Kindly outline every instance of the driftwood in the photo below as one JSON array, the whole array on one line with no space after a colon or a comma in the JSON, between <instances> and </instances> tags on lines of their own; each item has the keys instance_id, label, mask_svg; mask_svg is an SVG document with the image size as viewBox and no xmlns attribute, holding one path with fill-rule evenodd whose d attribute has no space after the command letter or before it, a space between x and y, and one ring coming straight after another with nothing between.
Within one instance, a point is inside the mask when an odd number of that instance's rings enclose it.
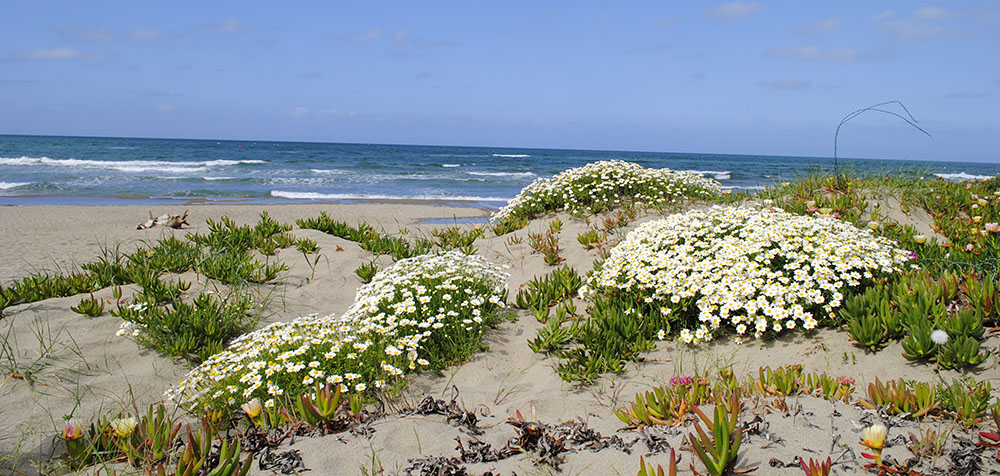
<instances>
[{"instance_id":1,"label":"driftwood","mask_svg":"<svg viewBox=\"0 0 1000 476\"><path fill-rule=\"evenodd\" d=\"M140 230L159 226L163 226L176 229L180 229L185 225L191 226L187 221L188 212L186 209L182 215L174 214L165 214L155 218L150 210L149 215L149 220L136 226Z\"/></svg>"}]
</instances>

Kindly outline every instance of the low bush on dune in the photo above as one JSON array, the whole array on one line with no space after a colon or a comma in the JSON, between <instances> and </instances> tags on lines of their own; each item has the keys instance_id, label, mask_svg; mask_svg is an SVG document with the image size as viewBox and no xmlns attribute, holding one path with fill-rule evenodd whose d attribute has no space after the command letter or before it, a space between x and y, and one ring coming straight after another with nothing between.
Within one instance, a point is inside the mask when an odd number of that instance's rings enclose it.
<instances>
[{"instance_id":1,"label":"low bush on dune","mask_svg":"<svg viewBox=\"0 0 1000 476\"><path fill-rule=\"evenodd\" d=\"M169 399L194 410L225 408L230 409L256 398L269 407L280 406L282 400L312 391L318 383L329 383L339 387L342 392L361 393L368 389L401 386L404 374L426 369L436 370L464 359L480 348L484 330L497 323L506 298L506 274L483 258L452 251L436 255L423 255L405 259L377 273L371 281L359 290L354 303L343 316L305 316L290 322L276 323L238 338L230 347L207 360L167 393Z\"/></svg>"},{"instance_id":2,"label":"low bush on dune","mask_svg":"<svg viewBox=\"0 0 1000 476\"><path fill-rule=\"evenodd\" d=\"M673 205L685 199L710 198L719 192L721 185L716 181L696 174L672 171L668 169L649 169L637 164L618 160L593 162L582 167L567 170L547 179L540 178L527 186L505 206L491 216L491 222L498 236L527 225L527 220L541 213L560 210L595 213L607 210L628 201L645 207L663 207Z\"/></svg>"},{"instance_id":3,"label":"low bush on dune","mask_svg":"<svg viewBox=\"0 0 1000 476\"><path fill-rule=\"evenodd\" d=\"M716 206L706 211L691 211L641 225L610 251L610 255L589 279L581 295L604 297L635 308L644 319L667 324L666 333L677 330L683 343L706 342L722 332L733 332L739 342L748 336L761 337L797 328L811 329L834 318L834 310L842 305L846 290L862 288L876 276L899 272L910 258L910 253L893 245L890 241L833 218L794 215L777 209L755 209Z\"/></svg>"}]
</instances>

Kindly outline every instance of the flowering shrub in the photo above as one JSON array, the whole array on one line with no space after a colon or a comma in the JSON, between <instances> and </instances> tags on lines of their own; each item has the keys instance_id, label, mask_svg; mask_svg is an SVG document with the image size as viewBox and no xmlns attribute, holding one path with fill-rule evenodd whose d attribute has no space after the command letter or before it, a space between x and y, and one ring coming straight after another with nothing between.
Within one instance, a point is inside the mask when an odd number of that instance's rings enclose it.
<instances>
[{"instance_id":1,"label":"flowering shrub","mask_svg":"<svg viewBox=\"0 0 1000 476\"><path fill-rule=\"evenodd\" d=\"M766 333L776 334L799 325L810 330L842 304L845 288L859 286L879 273L897 272L910 257L908 252L893 246L890 241L830 217L810 217L791 214L777 209L762 210L716 206L706 211L690 211L640 225L612 250L609 257L580 291L585 296L600 293L637 304L644 314L654 319L666 316L669 323L681 326L680 340L688 344L710 340L724 324L736 333L738 343L749 333L758 338Z\"/></svg>"},{"instance_id":2,"label":"flowering shrub","mask_svg":"<svg viewBox=\"0 0 1000 476\"><path fill-rule=\"evenodd\" d=\"M403 374L423 369L438 369L467 357L480 348L482 333L487 326L495 325L506 298L506 274L480 256L468 256L453 251L437 255L424 255L402 260L376 274L373 280L359 289L354 303L342 317L307 315L288 322L276 323L237 338L228 349L213 356L189 373L186 379L165 394L169 399L190 408L232 408L257 397L270 409L277 404L276 399L306 393L322 382L338 385L342 392L357 392L401 384Z\"/></svg>"},{"instance_id":3,"label":"flowering shrub","mask_svg":"<svg viewBox=\"0 0 1000 476\"><path fill-rule=\"evenodd\" d=\"M718 192L722 186L716 181L696 174L672 171L668 169L648 169L637 164L618 160L593 162L582 167L566 170L548 179L540 178L527 186L505 206L491 216L491 223L498 225L519 220L542 212L561 209L597 212L608 209L621 201L628 201L647 206L663 206L675 203L683 197L710 198Z\"/></svg>"}]
</instances>

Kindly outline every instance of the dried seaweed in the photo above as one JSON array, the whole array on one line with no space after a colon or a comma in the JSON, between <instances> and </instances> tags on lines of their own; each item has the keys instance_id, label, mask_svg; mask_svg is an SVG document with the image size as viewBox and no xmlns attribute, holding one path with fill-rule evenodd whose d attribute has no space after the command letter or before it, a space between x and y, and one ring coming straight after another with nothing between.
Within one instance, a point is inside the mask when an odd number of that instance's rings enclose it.
<instances>
[{"instance_id":1,"label":"dried seaweed","mask_svg":"<svg viewBox=\"0 0 1000 476\"><path fill-rule=\"evenodd\" d=\"M283 474L296 474L308 470L303 463L299 450L290 450L275 454L272 452L270 447L264 447L260 454L257 467L261 470L276 470Z\"/></svg>"},{"instance_id":2,"label":"dried seaweed","mask_svg":"<svg viewBox=\"0 0 1000 476\"><path fill-rule=\"evenodd\" d=\"M507 447L519 453L526 453L535 455L535 464L546 464L558 470L564 458L561 454L567 451L564 439L554 437L549 430L548 426L539 422L524 420L518 411L517 416L509 418L506 422L515 427L516 435L508 441Z\"/></svg>"},{"instance_id":3,"label":"dried seaweed","mask_svg":"<svg viewBox=\"0 0 1000 476\"><path fill-rule=\"evenodd\" d=\"M969 476L979 474L981 470L982 459L981 454L985 448L977 445L967 439L955 436L956 447L949 452L949 457L951 464L949 474L959 476Z\"/></svg>"},{"instance_id":4,"label":"dried seaweed","mask_svg":"<svg viewBox=\"0 0 1000 476\"><path fill-rule=\"evenodd\" d=\"M404 470L407 475L425 476L468 476L469 474L466 468L461 465L461 461L454 457L448 458L437 456L431 456L422 458L409 459L410 466L406 467Z\"/></svg>"},{"instance_id":5,"label":"dried seaweed","mask_svg":"<svg viewBox=\"0 0 1000 476\"><path fill-rule=\"evenodd\" d=\"M478 418L474 412L463 410L457 402L459 392L457 388L453 386L453 393L449 402L429 396L425 397L409 414L430 415L434 414L446 416L446 421L451 425L465 429L468 434L479 435L483 434L482 430L478 428Z\"/></svg>"},{"instance_id":6,"label":"dried seaweed","mask_svg":"<svg viewBox=\"0 0 1000 476\"><path fill-rule=\"evenodd\" d=\"M751 436L759 436L768 442L766 445L769 446L772 444L783 444L784 440L779 436L770 432L769 423L759 415L755 415L754 419L747 422L743 423L743 434L745 439L744 441L749 444L752 440Z\"/></svg>"},{"instance_id":7,"label":"dried seaweed","mask_svg":"<svg viewBox=\"0 0 1000 476\"><path fill-rule=\"evenodd\" d=\"M467 449L463 444L460 437L455 437L458 444L456 448L459 452L462 463L472 463L493 462L502 460L510 457L517 452L507 447L498 450L494 450L491 445L482 441L474 439L469 441Z\"/></svg>"},{"instance_id":8,"label":"dried seaweed","mask_svg":"<svg viewBox=\"0 0 1000 476\"><path fill-rule=\"evenodd\" d=\"M665 452L672 448L667 439L668 436L676 436L681 434L681 429L677 427L647 426L640 429L640 437L635 441L643 441L650 453L658 453Z\"/></svg>"}]
</instances>

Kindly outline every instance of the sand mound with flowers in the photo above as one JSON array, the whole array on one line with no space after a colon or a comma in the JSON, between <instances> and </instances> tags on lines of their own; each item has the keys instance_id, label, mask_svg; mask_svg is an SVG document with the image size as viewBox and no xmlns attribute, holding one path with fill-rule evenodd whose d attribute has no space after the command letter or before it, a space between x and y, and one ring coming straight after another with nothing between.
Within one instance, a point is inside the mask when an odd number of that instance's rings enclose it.
<instances>
[{"instance_id":1,"label":"sand mound with flowers","mask_svg":"<svg viewBox=\"0 0 1000 476\"><path fill-rule=\"evenodd\" d=\"M968 425L955 417L961 395L980 395L982 388L960 387L920 418L897 410L911 403L880 402L870 396L868 384L893 380L894 389L924 393L914 382L953 385L953 379L964 376L988 383L996 370L997 336L987 331L981 343L990 359L963 372L907 360L899 341L888 341L877 354L853 345L843 330L823 327L841 294L908 269L917 242L895 245L871 232L829 217L804 217L774 210L688 203L678 208L641 208L628 218L616 212L575 217L566 211L534 218L521 230L474 239L475 258L445 254L408 261L376 256L356 242L299 227L291 233L317 241L320 251L309 255L288 248L276 256L288 269L278 285L257 288L269 297L259 329L194 368L115 335L122 321L105 313L91 319L68 310L87 295L42 300L5 309L2 395L7 405L0 409L0 464L26 474L58 472L64 444L58 437L64 416L81 421L132 414L169 394L189 408L222 407L244 433L249 423L238 408L252 401L282 400L322 382L368 399L359 415L340 414L338 423L321 430L270 430L274 439L255 453L250 474L272 474L283 469L324 474L635 474L640 459L666 466L672 448L680 456L679 475L705 470L688 447L694 413L688 410L660 420L671 424L632 424L623 420L642 421L647 392L686 396L712 414L710 395L737 386L743 392L741 467L759 467L754 474L799 474L798 460L832 458L835 474L865 474L862 439L878 447L874 424L886 423L884 461L904 464L918 456L911 469L923 475L975 468L983 474L1000 469L992 448L976 445L980 432L994 429L989 419ZM74 207L7 207L0 210L0 224L20 233L4 235L0 253L5 276L26 277L50 257L62 265L99 256L99 244L122 243L127 247L163 237L160 230L133 230L148 211L134 207L87 207L94 221L73 220L82 210ZM672 326L649 349L628 356L620 373L606 372L584 384L563 379L558 352L533 352L528 346L563 312L576 316L561 323L563 331L586 319L594 296L617 300L636 317L658 312ZM191 206L192 231L204 231L203 219L227 216L246 224L264 209L285 224L324 211L353 225L364 220L409 243L443 225L420 225L421 218L489 217L489 209L393 205ZM513 295L554 269L532 246L532 237L547 234L557 247L560 263L578 272L589 285L584 295L554 306L545 324L532 309L498 310L504 287ZM972 251L942 250L940 259L970 259L996 238L966 215ZM993 191L965 200L978 205L984 224L995 223ZM188 293L223 290L204 276L188 273L176 277L194 283ZM374 261L382 272L367 286L352 270ZM461 335L475 338L453 346L469 352L434 360ZM111 288L94 292L96 298L114 302ZM578 236L594 231L597 245L587 246ZM681 400L672 400L662 410L676 413ZM986 389L991 405L997 390ZM125 463L105 463L122 471Z\"/></svg>"}]
</instances>

